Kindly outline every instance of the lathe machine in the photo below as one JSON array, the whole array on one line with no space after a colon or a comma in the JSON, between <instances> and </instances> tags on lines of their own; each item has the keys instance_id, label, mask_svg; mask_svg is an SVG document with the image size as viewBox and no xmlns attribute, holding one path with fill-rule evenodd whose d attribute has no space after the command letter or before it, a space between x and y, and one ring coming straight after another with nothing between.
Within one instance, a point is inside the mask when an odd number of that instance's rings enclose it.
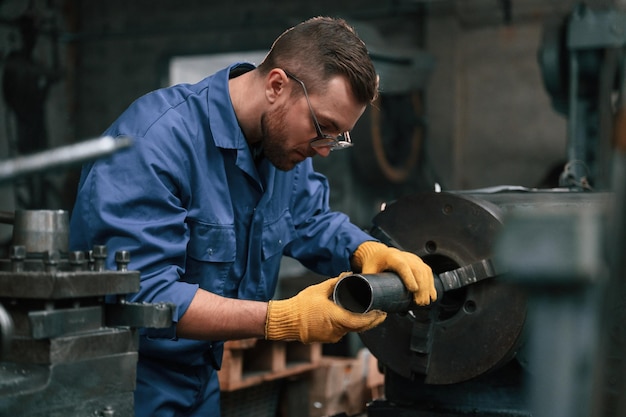
<instances>
[{"instance_id":1,"label":"lathe machine","mask_svg":"<svg viewBox=\"0 0 626 417\"><path fill-rule=\"evenodd\" d=\"M578 397L579 405L588 406L590 401L586 387L592 379L596 361L591 354L598 339L600 304L597 296L606 276L603 257L599 255L600 241L613 201L611 193L572 192L566 189L542 190L503 187L494 189L452 193L422 193L399 199L374 218L372 234L387 244L418 254L443 280L447 289L431 307L413 307L402 312L390 313L383 324L359 336L377 359L385 375L385 398L368 405L368 416L453 417L470 415L520 417L542 415L583 416L591 414L570 413L570 403ZM532 414L537 407L532 387L543 387L546 394L559 388L561 395L551 397L562 412L551 414ZM385 290L372 289L369 297L383 295ZM551 389L544 389L546 380L554 381ZM546 222L537 230L535 221ZM554 356L565 362L560 367ZM519 263L528 270L520 273ZM521 218L528 222L520 227Z\"/></svg>"},{"instance_id":2,"label":"lathe machine","mask_svg":"<svg viewBox=\"0 0 626 417\"><path fill-rule=\"evenodd\" d=\"M368 417L455 417L472 415L518 417L621 417L626 415L625 387L626 311L626 222L623 208L626 203L626 15L622 9L609 7L592 9L582 3L555 25L547 24L538 57L546 89L551 96L554 108L568 118L567 162L560 177L559 188L542 190L517 187L502 187L484 190L418 194L393 201L374 218L371 233L387 244L419 254L437 275L455 270L456 288L442 293L434 306L390 314L382 325L361 335L361 339L377 358L385 376L385 398L368 405Z\"/></svg>"}]
</instances>

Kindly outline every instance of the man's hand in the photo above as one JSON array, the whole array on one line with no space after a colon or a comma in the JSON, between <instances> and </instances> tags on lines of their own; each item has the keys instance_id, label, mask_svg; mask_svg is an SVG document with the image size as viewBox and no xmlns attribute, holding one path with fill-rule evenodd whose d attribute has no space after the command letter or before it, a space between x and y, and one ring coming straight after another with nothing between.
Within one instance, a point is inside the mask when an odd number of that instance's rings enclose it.
<instances>
[{"instance_id":1,"label":"man's hand","mask_svg":"<svg viewBox=\"0 0 626 417\"><path fill-rule=\"evenodd\" d=\"M358 247L353 256L353 265L357 268L361 269L360 273L367 274L379 273L386 271L393 271L399 275L407 289L413 293L415 303L420 306L427 305L437 299L437 293L434 284L434 278L431 268L427 265L415 254L387 246L379 242L371 241L365 241Z\"/></svg>"},{"instance_id":2,"label":"man's hand","mask_svg":"<svg viewBox=\"0 0 626 417\"><path fill-rule=\"evenodd\" d=\"M318 342L329 343L334 343L338 341L347 333L351 331L359 332L371 329L384 321L386 317L386 313L377 310L362 314L352 313L338 306L330 300L335 285L341 276L306 288L295 296L285 300L271 300L268 305L265 330L265 337L269 340L296 340L306 343Z\"/></svg>"}]
</instances>

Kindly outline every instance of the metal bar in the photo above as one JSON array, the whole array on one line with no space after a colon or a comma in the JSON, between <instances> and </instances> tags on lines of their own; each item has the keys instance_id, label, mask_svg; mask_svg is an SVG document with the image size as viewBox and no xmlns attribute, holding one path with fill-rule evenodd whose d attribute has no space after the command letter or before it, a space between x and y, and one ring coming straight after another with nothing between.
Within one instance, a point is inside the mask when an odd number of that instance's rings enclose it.
<instances>
[{"instance_id":1,"label":"metal bar","mask_svg":"<svg viewBox=\"0 0 626 417\"><path fill-rule=\"evenodd\" d=\"M98 329L102 327L103 321L103 309L100 305L93 307L85 307L69 309L59 309L30 312L28 315L31 327L31 334L34 339L41 339L57 337L67 334Z\"/></svg>"},{"instance_id":2,"label":"metal bar","mask_svg":"<svg viewBox=\"0 0 626 417\"><path fill-rule=\"evenodd\" d=\"M126 303L110 304L106 304L106 326L121 326L155 328L166 328L171 326L173 314L176 306L172 303L157 303L153 304L143 303L136 303L124 302Z\"/></svg>"},{"instance_id":3,"label":"metal bar","mask_svg":"<svg viewBox=\"0 0 626 417\"><path fill-rule=\"evenodd\" d=\"M107 271L102 272L88 271L59 271L55 272L35 271L14 272L8 271L0 271L0 297L34 299L62 299L117 294L126 294L138 292L140 283L139 271Z\"/></svg>"},{"instance_id":4,"label":"metal bar","mask_svg":"<svg viewBox=\"0 0 626 417\"><path fill-rule=\"evenodd\" d=\"M132 143L131 137L121 137L115 138L108 136L100 138L88 140L83 142L33 154L26 156L22 156L5 161L0 164L0 183L12 180L17 178L23 176L56 168L77 164L111 154L121 149L129 147Z\"/></svg>"}]
</instances>

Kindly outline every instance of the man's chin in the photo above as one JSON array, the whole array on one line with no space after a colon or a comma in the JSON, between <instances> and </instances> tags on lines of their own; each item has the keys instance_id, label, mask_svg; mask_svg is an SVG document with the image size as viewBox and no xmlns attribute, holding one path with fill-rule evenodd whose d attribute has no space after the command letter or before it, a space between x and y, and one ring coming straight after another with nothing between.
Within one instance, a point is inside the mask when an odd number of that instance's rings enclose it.
<instances>
[{"instance_id":1,"label":"man's chin","mask_svg":"<svg viewBox=\"0 0 626 417\"><path fill-rule=\"evenodd\" d=\"M307 157L298 154L298 159L288 159L284 158L279 161L275 161L270 158L268 158L270 162L273 166L279 170L284 171L289 171L295 168L295 166L304 161Z\"/></svg>"},{"instance_id":2,"label":"man's chin","mask_svg":"<svg viewBox=\"0 0 626 417\"><path fill-rule=\"evenodd\" d=\"M296 165L303 161L290 161L288 162L283 162L279 164L273 163L272 161L272 165L279 170L287 172L295 168Z\"/></svg>"}]
</instances>

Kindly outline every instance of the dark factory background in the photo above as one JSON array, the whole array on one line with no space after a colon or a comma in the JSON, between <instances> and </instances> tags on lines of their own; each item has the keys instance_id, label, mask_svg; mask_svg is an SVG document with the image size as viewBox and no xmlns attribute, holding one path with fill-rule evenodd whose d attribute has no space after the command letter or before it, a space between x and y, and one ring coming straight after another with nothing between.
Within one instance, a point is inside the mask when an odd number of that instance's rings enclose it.
<instances>
[{"instance_id":1,"label":"dark factory background","mask_svg":"<svg viewBox=\"0 0 626 417\"><path fill-rule=\"evenodd\" d=\"M537 56L545 21L568 14L576 2L528 0L511 2L492 0L452 1L394 1L238 2L236 7L227 2L201 1L31 1L5 0L0 3L0 44L4 100L0 101L3 133L0 137L0 157L5 158L97 137L137 96L170 83L170 64L176 57L257 51L265 52L273 39L287 26L311 16L323 14L344 17L356 26L374 51L382 68L382 92L389 95L376 125L372 127L370 114L362 119L353 136L357 146L348 154L315 161L333 182L333 207L350 213L356 222L365 226L382 201L420 189L432 189L437 182L443 189L469 189L504 184L539 186L550 170L565 159L566 120L553 109L542 81ZM76 172L64 172L41 180L33 179L6 186L0 208L71 208ZM373 144L372 128L380 141Z\"/></svg>"},{"instance_id":2,"label":"dark factory background","mask_svg":"<svg viewBox=\"0 0 626 417\"><path fill-rule=\"evenodd\" d=\"M580 212L607 206L606 191L625 180L623 171L610 172L612 139L624 146L624 138L611 133L613 110L601 104L624 99L623 49L626 44L626 2L617 0L349 0L284 1L58 0L0 0L0 77L3 83L0 104L0 180L3 162L95 139L141 94L179 82L194 82L233 61L250 60L257 64L273 41L285 28L318 14L345 18L365 40L381 78L380 98L367 110L352 132L353 149L313 161L331 182L330 207L347 213L356 225L369 230L374 218L379 239L416 250L439 274L455 268L485 266L497 248L520 285L536 295L536 323L557 323L571 333L562 333L526 323L526 299L505 284L464 282L445 296L442 314L428 330L406 327L405 317L361 339L353 335L331 353L350 356L365 344L384 363L386 394L408 407L398 411L386 403L370 409L368 416L454 417L464 415L531 417L521 396L520 365L506 366L514 355L521 364L526 354L552 366L564 358L577 361L576 373L564 365L527 390L549 417L584 417L595 406L594 416L619 416L626 406L609 393L605 402L589 400L589 387L602 391L612 365L585 355L603 349L607 357L621 364L612 354L626 344L621 324L617 347L603 339L592 347L582 340L624 321L623 284L614 281L626 268L623 259L623 218L613 212L616 227L608 233L610 250L598 249L598 225ZM80 168L74 162L47 168L43 159L40 170L0 181L0 212L49 209L72 210ZM286 296L319 278L285 258L277 297ZM502 223L501 213L546 215L538 219L513 220L494 250L495 232ZM0 225L0 258L9 258L15 218ZM607 304L620 313L610 317L598 297L607 288L619 288ZM532 242L552 242L559 250L543 250L543 243L526 252L519 241ZM541 332L542 344L523 350L522 339ZM537 272L549 282L550 304L539 290ZM4 396L9 389L0 381L0 407L19 407ZM600 270L611 285L595 287L588 285ZM554 235L549 227L534 228L547 218L549 226L562 225L568 233ZM460 217L458 225L440 220L452 207ZM549 344L562 348L562 356L551 357L541 349ZM502 372L469 386L464 382L502 368ZM609 385L624 390L623 376L612 375ZM457 364L455 359L481 362L470 369ZM477 280L500 276L488 268ZM549 395L557 393L564 406L557 408ZM414 408L416 403L428 403L427 410ZM561 392L554 386L569 380ZM410 196L424 194L417 204ZM98 415L114 415L110 408ZM592 52L579 55L577 47ZM502 189L504 194L483 194ZM426 380L415 381L421 371ZM564 284L566 275L575 285Z\"/></svg>"}]
</instances>

